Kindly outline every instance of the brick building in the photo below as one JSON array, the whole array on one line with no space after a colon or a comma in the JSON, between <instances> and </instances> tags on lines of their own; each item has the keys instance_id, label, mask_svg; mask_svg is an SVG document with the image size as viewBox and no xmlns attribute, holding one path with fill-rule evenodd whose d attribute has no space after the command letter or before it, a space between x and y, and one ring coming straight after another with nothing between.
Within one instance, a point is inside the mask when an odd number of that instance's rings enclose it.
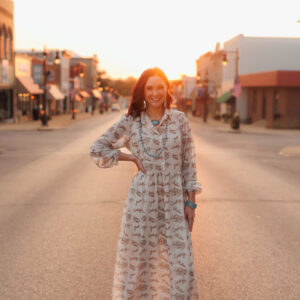
<instances>
[{"instance_id":1,"label":"brick building","mask_svg":"<svg viewBox=\"0 0 300 300\"><path fill-rule=\"evenodd\" d=\"M0 121L7 121L12 120L15 115L14 90L14 5L13 1L9 0L1 0L0 5Z\"/></svg>"}]
</instances>

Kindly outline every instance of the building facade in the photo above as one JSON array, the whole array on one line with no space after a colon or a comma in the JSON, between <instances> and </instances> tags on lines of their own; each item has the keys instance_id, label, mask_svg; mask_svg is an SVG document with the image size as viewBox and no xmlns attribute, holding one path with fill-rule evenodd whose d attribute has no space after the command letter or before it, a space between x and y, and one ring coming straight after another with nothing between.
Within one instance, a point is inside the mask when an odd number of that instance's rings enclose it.
<instances>
[{"instance_id":1,"label":"building facade","mask_svg":"<svg viewBox=\"0 0 300 300\"><path fill-rule=\"evenodd\" d=\"M15 117L14 85L14 5L13 1L9 0L1 0L0 5L0 121L12 121Z\"/></svg>"},{"instance_id":2,"label":"building facade","mask_svg":"<svg viewBox=\"0 0 300 300\"><path fill-rule=\"evenodd\" d=\"M69 97L70 87L70 65L71 53L67 50L47 49L47 60L46 69L52 73L47 78L47 83L49 85L49 92L47 97L51 103L50 104L50 114L56 114L67 113L70 108L70 101ZM29 51L24 50L16 51L19 53L25 54L34 58L44 61L45 58L44 51L36 50L33 49ZM36 73L44 75L44 68L42 63L41 68L36 65L33 74L34 79ZM54 63L58 55L59 63ZM42 87L44 83L36 82ZM53 93L50 91L55 91ZM51 86L55 85L54 87Z\"/></svg>"},{"instance_id":3,"label":"building facade","mask_svg":"<svg viewBox=\"0 0 300 300\"><path fill-rule=\"evenodd\" d=\"M281 128L300 128L300 71L270 71L268 72L264 72L245 75L240 75L241 84L247 92L247 116L253 123L264 119L266 127Z\"/></svg>"},{"instance_id":4,"label":"building facade","mask_svg":"<svg viewBox=\"0 0 300 300\"><path fill-rule=\"evenodd\" d=\"M201 111L200 112L200 116L204 114L204 105L207 105L207 112L211 118L215 118L220 116L220 104L215 101L222 92L222 74L223 68L222 66L223 52L220 48L220 44L217 42L216 47L214 52L208 52L200 56L196 61L196 68L198 87L199 85L196 101L197 110ZM209 101L203 97L205 92L208 93ZM203 102L206 101L207 103Z\"/></svg>"},{"instance_id":5,"label":"building facade","mask_svg":"<svg viewBox=\"0 0 300 300\"><path fill-rule=\"evenodd\" d=\"M39 106L42 100L42 95L44 92L35 81L39 81L40 79L39 73L34 67L35 65L40 66L41 62L36 59L34 59L30 56L23 54L17 53L15 56L15 84L16 106L16 118L18 122L25 121L38 120ZM35 72L35 80L34 80L33 76L33 72Z\"/></svg>"},{"instance_id":6,"label":"building facade","mask_svg":"<svg viewBox=\"0 0 300 300\"><path fill-rule=\"evenodd\" d=\"M223 66L222 79L222 94L232 92L234 88L236 76L240 76L275 71L300 71L300 61L299 57L300 49L300 38L265 37L248 37L243 35L239 35L224 43L223 50L227 57L228 62L226 66ZM246 123L250 122L248 110L248 96L249 94L246 86L241 83L241 94L235 100L235 109L240 115L242 122Z\"/></svg>"},{"instance_id":7,"label":"building facade","mask_svg":"<svg viewBox=\"0 0 300 300\"><path fill-rule=\"evenodd\" d=\"M71 70L75 70L74 77L75 82L74 86L78 94L77 101L73 102L77 105L78 110L89 112L93 113L95 109L99 106L99 102L102 96L99 92L97 84L98 70L98 65L99 61L96 55L89 57L82 57L75 54L71 59ZM77 69L82 68L84 70L79 77L75 74ZM76 80L80 82L80 86L76 88Z\"/></svg>"}]
</instances>

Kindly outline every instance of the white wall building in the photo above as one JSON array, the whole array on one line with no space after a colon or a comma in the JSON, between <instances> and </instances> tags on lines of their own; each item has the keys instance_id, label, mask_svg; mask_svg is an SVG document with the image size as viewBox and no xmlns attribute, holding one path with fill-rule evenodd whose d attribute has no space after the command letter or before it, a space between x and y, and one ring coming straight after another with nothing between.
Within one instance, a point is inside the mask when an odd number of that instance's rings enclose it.
<instances>
[{"instance_id":1,"label":"white wall building","mask_svg":"<svg viewBox=\"0 0 300 300\"><path fill-rule=\"evenodd\" d=\"M196 86L196 79L195 77L185 76L183 78L183 89L184 87L183 93L183 97L186 99L192 99L192 94Z\"/></svg>"},{"instance_id":2,"label":"white wall building","mask_svg":"<svg viewBox=\"0 0 300 300\"><path fill-rule=\"evenodd\" d=\"M224 43L224 51L231 51L227 53L228 66L223 66L222 93L228 92L234 88L234 83L236 68L236 54L231 52L238 51L238 74L241 75L264 72L268 71L281 70L291 71L300 70L300 38L276 37L248 37L241 34ZM236 110L240 115L242 120L247 118L247 90L242 88L241 96L237 98L236 105Z\"/></svg>"}]
</instances>

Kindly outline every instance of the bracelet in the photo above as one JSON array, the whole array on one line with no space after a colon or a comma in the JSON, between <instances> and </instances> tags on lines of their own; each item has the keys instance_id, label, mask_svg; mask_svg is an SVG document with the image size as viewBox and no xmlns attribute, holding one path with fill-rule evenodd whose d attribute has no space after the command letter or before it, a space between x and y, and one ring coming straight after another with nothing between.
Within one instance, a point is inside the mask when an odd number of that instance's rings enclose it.
<instances>
[{"instance_id":1,"label":"bracelet","mask_svg":"<svg viewBox=\"0 0 300 300\"><path fill-rule=\"evenodd\" d=\"M189 206L193 208L194 210L197 206L197 204L188 200L185 202L185 206Z\"/></svg>"}]
</instances>

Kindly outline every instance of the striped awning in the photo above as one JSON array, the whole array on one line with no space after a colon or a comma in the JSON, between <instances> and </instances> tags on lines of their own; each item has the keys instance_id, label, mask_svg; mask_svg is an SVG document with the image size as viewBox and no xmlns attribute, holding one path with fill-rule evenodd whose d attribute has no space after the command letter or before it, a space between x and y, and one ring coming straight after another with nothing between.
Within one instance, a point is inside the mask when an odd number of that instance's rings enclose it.
<instances>
[{"instance_id":1,"label":"striped awning","mask_svg":"<svg viewBox=\"0 0 300 300\"><path fill-rule=\"evenodd\" d=\"M85 91L81 91L79 92L80 96L82 96L84 98L88 98L91 96Z\"/></svg>"},{"instance_id":2,"label":"striped awning","mask_svg":"<svg viewBox=\"0 0 300 300\"><path fill-rule=\"evenodd\" d=\"M17 93L22 92L26 92L30 94L43 94L44 92L43 90L39 88L38 84L35 84L32 77L26 76L16 76L17 82Z\"/></svg>"},{"instance_id":3,"label":"striped awning","mask_svg":"<svg viewBox=\"0 0 300 300\"><path fill-rule=\"evenodd\" d=\"M101 94L97 89L93 89L92 92L93 96L96 98L101 99L102 98Z\"/></svg>"},{"instance_id":4,"label":"striped awning","mask_svg":"<svg viewBox=\"0 0 300 300\"><path fill-rule=\"evenodd\" d=\"M49 86L49 90L48 90L50 97L56 100L62 100L66 97L64 95L57 86L58 85L52 84L50 85Z\"/></svg>"}]
</instances>

